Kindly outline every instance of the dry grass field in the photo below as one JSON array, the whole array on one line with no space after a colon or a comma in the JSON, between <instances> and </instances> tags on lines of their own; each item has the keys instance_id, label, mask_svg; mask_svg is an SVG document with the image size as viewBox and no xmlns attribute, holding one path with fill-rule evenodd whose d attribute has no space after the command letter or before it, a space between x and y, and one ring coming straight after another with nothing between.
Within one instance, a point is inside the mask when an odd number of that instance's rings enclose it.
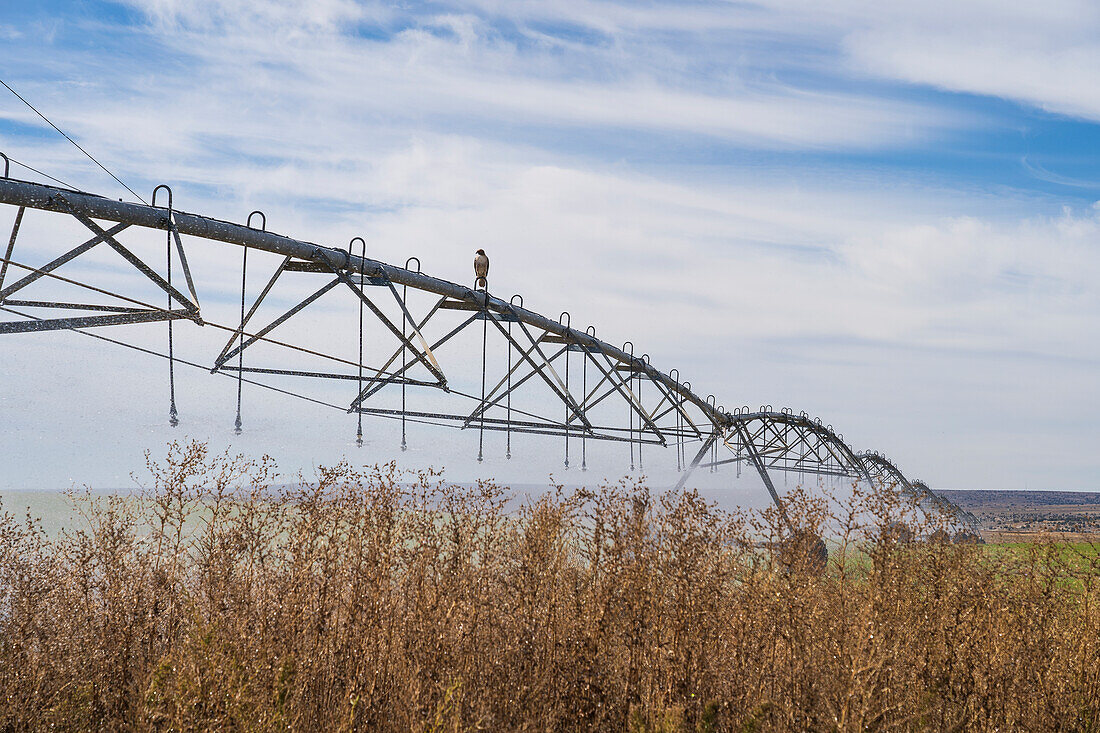
<instances>
[{"instance_id":1,"label":"dry grass field","mask_svg":"<svg viewBox=\"0 0 1100 733\"><path fill-rule=\"evenodd\" d=\"M455 487L429 473L402 477L390 465L362 472L346 465L319 469L319 480L276 488L274 463L209 453L203 444L170 445L166 460L149 461L149 487L144 498L74 496L86 526L50 539L31 522L0 518L0 730L67 730L694 731L841 731L1100 730L1100 561L1091 546L1036 543L1009 548L929 542L899 543L890 527L907 510L889 492L855 493L833 517L826 502L794 491L790 514L807 537L827 523L837 538L824 569L783 537L775 514L726 513L689 494L652 495L645 487L624 484L599 491L554 491L517 509L506 507L507 493L498 486Z\"/></svg>"}]
</instances>

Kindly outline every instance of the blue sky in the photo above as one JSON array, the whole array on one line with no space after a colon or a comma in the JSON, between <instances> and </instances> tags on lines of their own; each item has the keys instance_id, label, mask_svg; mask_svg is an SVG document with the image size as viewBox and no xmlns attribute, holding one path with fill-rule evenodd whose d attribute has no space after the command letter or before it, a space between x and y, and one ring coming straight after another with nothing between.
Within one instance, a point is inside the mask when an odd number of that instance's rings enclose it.
<instances>
[{"instance_id":1,"label":"blue sky","mask_svg":"<svg viewBox=\"0 0 1100 733\"><path fill-rule=\"evenodd\" d=\"M415 253L435 275L464 279L470 251L482 245L494 256L494 275L544 313L569 310L617 337L644 343L656 366L680 372L727 403L787 405L826 417L861 449L883 449L907 471L939 486L1100 489L1098 400L1100 216L1100 8L1069 0L1015 7L991 0L900 2L777 0L723 3L495 2L380 4L338 0L130 0L119 2L8 3L0 11L0 74L139 193L169 181L182 208L235 220L260 207L280 232L338 243L362 233L379 256L398 263ZM71 478L115 485L168 435L140 402L159 400L159 385L144 368L83 344L21 337L19 356L0 367L9 395L0 397L2 443L40 447L0 456L9 467L0 488L65 485ZM82 188L117 197L129 195L10 96L0 96L0 150ZM271 419L234 444L248 450L268 450L292 466L337 459L347 447L316 437L347 426L303 413L299 432L278 425L285 406L257 399L254 411ZM231 305L236 253L197 253L211 280L210 302ZM189 434L227 442L218 413L194 407ZM79 350L81 370L42 373L27 368L61 349ZM120 413L110 375L122 372L149 386ZM55 416L80 401L88 418L112 427L93 434ZM468 466L456 440L440 458L462 477L502 466ZM393 444L381 431L369 459L389 458ZM54 442L64 444L63 461L40 460ZM540 479L553 467L535 461L524 478Z\"/></svg>"}]
</instances>

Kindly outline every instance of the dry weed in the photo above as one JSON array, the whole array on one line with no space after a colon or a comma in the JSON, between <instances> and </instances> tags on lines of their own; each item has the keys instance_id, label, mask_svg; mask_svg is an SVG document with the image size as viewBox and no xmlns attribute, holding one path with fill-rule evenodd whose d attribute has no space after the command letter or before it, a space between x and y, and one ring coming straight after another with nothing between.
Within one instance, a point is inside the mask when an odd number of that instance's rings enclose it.
<instances>
[{"instance_id":1,"label":"dry weed","mask_svg":"<svg viewBox=\"0 0 1100 733\"><path fill-rule=\"evenodd\" d=\"M657 495L627 482L595 492L554 490L514 510L506 510L507 492L488 482L472 487L449 486L434 473L400 476L392 464L362 471L341 463L291 487L277 486L274 462L211 454L203 444L172 445L164 462L149 462L150 487L140 498L72 495L84 525L52 541L31 520L0 519L0 730L187 729L448 731L487 730L751 731L756 730L1095 730L1100 724L1100 613L1096 553L1042 544L1020 553L928 540L939 528L898 523L914 512L889 491L855 492L838 512L806 492L793 491L786 511L798 529L792 536L776 513L724 513L690 493ZM823 532L834 538L824 568L812 547Z\"/></svg>"}]
</instances>

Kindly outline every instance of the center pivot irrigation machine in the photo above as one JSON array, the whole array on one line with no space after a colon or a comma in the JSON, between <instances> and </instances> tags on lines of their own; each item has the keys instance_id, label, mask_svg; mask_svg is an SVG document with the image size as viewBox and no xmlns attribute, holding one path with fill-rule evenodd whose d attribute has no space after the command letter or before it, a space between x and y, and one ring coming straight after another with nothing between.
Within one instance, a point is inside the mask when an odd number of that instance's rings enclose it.
<instances>
[{"instance_id":1,"label":"center pivot irrigation machine","mask_svg":"<svg viewBox=\"0 0 1100 733\"><path fill-rule=\"evenodd\" d=\"M324 404L356 414L361 445L363 415L400 421L403 449L408 422L430 423L477 431L479 461L483 458L486 431L503 431L509 459L513 434L528 434L563 441L566 467L571 456L587 469L589 441L627 442L632 471L648 447L673 448L681 489L694 470L737 463L754 468L785 520L784 504L771 478L775 470L892 485L926 511L953 517L957 533L975 538L977 521L875 453L856 453L832 427L803 413L773 407L724 409L711 395L702 398L676 370L661 372L629 342L618 347L599 339L593 326L577 331L564 311L556 320L524 308L522 297L497 298L481 280L470 287L427 275L413 257L400 267L366 257L366 242L357 237L343 250L268 232L265 215L254 211L242 225L176 210L169 187L158 185L148 205L115 200L62 187L11 179L5 155L4 179L0 179L0 204L16 209L0 268L0 336L65 329L168 358L171 425L176 425L175 366L181 363L231 375L237 380L237 432L241 429L241 387L245 383L303 397L297 391L273 386L270 380L328 380L354 384L354 397L345 405ZM241 247L240 321L227 326L204 319L184 243L198 240ZM331 291L350 293L358 310L358 353L347 354L277 338L289 330L285 324ZM80 243L47 262L27 263L18 255L20 230L30 209L83 231ZM127 281L109 267L81 268L82 278L65 277L63 265L109 247L158 295L161 306L107 287ZM225 345L209 364L197 365L174 354L173 331L178 322L225 331ZM167 354L102 335L101 327L155 322L167 323ZM30 298L47 283L86 295L75 302ZM263 275L263 287L248 286L249 252L253 253L253 275ZM271 349L288 358L272 364Z\"/></svg>"}]
</instances>

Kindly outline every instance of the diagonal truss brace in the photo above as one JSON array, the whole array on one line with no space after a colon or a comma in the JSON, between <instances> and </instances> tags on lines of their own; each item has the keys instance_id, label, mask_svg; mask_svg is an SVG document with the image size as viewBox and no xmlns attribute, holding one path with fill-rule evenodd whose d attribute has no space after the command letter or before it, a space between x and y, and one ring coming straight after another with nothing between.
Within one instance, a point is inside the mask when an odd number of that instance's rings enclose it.
<instances>
[{"instance_id":1,"label":"diagonal truss brace","mask_svg":"<svg viewBox=\"0 0 1100 733\"><path fill-rule=\"evenodd\" d=\"M593 433L593 427L554 369L536 340L522 321L516 321L544 364L541 366L536 363L532 357L495 318L488 318L510 344L515 347L522 357L538 374L557 396L581 422L586 430Z\"/></svg>"},{"instance_id":2,"label":"diagonal truss brace","mask_svg":"<svg viewBox=\"0 0 1100 733\"><path fill-rule=\"evenodd\" d=\"M64 197L58 196L67 210L79 221L116 251L150 280L183 306L183 308L194 315L196 322L202 323L198 318L199 308L197 302L191 301L178 290L172 286L129 250L118 242L113 235L109 234L87 216L74 208L69 203ZM190 283L190 274L186 277Z\"/></svg>"},{"instance_id":3,"label":"diagonal truss brace","mask_svg":"<svg viewBox=\"0 0 1100 733\"><path fill-rule=\"evenodd\" d=\"M614 387L614 391L626 400L633 410L655 435L662 446L667 445L667 441L663 433L654 422L654 418L644 407L641 402L627 383L615 369L606 354L602 354L607 362L609 368L605 368L591 353L586 350L585 354L590 361L603 375L601 382L605 379ZM610 392L589 405L589 407L593 406L610 394Z\"/></svg>"},{"instance_id":4,"label":"diagonal truss brace","mask_svg":"<svg viewBox=\"0 0 1100 733\"><path fill-rule=\"evenodd\" d=\"M349 414L361 408L363 403L390 383L397 383L401 379L406 379L403 375L419 362L415 361L404 363L401 368L386 377L373 379L370 382L351 403L348 409ZM429 347L433 353L475 319L475 315L471 317ZM379 370L380 373L385 373L396 360L408 350L407 341L403 343L395 350ZM427 323L438 311L447 297L443 297L416 326L417 330L422 332ZM440 382L432 383L412 380L408 383L416 383L425 386L441 387Z\"/></svg>"},{"instance_id":5,"label":"diagonal truss brace","mask_svg":"<svg viewBox=\"0 0 1100 733\"><path fill-rule=\"evenodd\" d=\"M4 301L7 297L29 285L85 252L104 240L108 236L112 236L128 228L129 224L117 224L105 232L92 238L63 254L47 264L17 281L5 289L0 290L0 302ZM14 233L5 260L5 266L10 259L15 239Z\"/></svg>"},{"instance_id":6,"label":"diagonal truss brace","mask_svg":"<svg viewBox=\"0 0 1100 733\"><path fill-rule=\"evenodd\" d=\"M537 343L533 343L526 351L521 352L520 357L516 362L489 392L479 406L465 418L463 427L467 427L490 409L498 405L510 395L515 393L517 389L535 376L542 376L542 370L547 367L565 351L564 347L551 355L547 361L528 372L523 376L510 384L503 392L498 393L501 387L505 386L521 367L533 362L531 356L536 350ZM551 421L554 425L565 428L567 424L555 421Z\"/></svg>"},{"instance_id":7,"label":"diagonal truss brace","mask_svg":"<svg viewBox=\"0 0 1100 733\"><path fill-rule=\"evenodd\" d=\"M25 212L25 207L20 206L17 211L7 249L2 262L0 262L0 291L3 291L3 284L16 241L23 216ZM1 296L0 300L4 300Z\"/></svg>"},{"instance_id":8,"label":"diagonal truss brace","mask_svg":"<svg viewBox=\"0 0 1100 733\"><path fill-rule=\"evenodd\" d=\"M97 311L107 311L109 315L85 316L66 318L35 318L29 321L0 324L0 334L34 332L176 320L185 318L202 325L197 298L183 248L177 233L175 241L193 299L188 299L116 239L116 235L128 228L128 224L119 223L105 230L84 214L76 210L63 195L57 193L56 198L64 209L93 233L92 238L66 252L40 268L32 268L29 274L3 289L3 283L12 255L25 208L19 208L0 271L0 303L26 307ZM10 296L44 277L57 277L51 273L104 241L159 288L169 295L170 300L179 303L180 309L142 308L34 300L12 300ZM112 297L120 297L103 290Z\"/></svg>"},{"instance_id":9,"label":"diagonal truss brace","mask_svg":"<svg viewBox=\"0 0 1100 733\"><path fill-rule=\"evenodd\" d=\"M264 339L266 335L338 285L344 284L363 301L387 328L402 341L402 347L417 351L411 342L402 336L400 331L343 271L324 262L317 265L327 267L335 277L248 338L242 339L245 327L252 318L277 281L284 272L295 270L292 258L286 257L277 268L244 317L240 326L227 342L216 360L211 372L221 369L233 369L225 364L255 343ZM417 380L401 380L410 383L446 387L445 379L429 348L427 357L421 354L420 359L437 379L437 383L424 382ZM294 370L264 370L264 373L283 373L297 376L336 377L325 373ZM394 381L399 375L383 376L384 368L378 369L371 368L377 373L370 381ZM399 304L405 318L413 319L398 295ZM414 322L414 333L423 341Z\"/></svg>"},{"instance_id":10,"label":"diagonal truss brace","mask_svg":"<svg viewBox=\"0 0 1100 733\"><path fill-rule=\"evenodd\" d=\"M405 335L381 310L347 275L343 270L333 268L337 278L350 288L356 295L375 315L384 326L401 342L403 346L411 351L416 359L439 381L439 386L447 392L447 379L426 342L415 327L415 322L399 297L397 299L404 315L414 327L415 333L426 349L425 353L418 350Z\"/></svg>"},{"instance_id":11,"label":"diagonal truss brace","mask_svg":"<svg viewBox=\"0 0 1100 733\"><path fill-rule=\"evenodd\" d=\"M749 436L744 423L738 422L735 429L739 433L749 458L752 463L757 470L766 488L777 508L785 524L791 529L791 523L781 500L770 477L763 457Z\"/></svg>"}]
</instances>

